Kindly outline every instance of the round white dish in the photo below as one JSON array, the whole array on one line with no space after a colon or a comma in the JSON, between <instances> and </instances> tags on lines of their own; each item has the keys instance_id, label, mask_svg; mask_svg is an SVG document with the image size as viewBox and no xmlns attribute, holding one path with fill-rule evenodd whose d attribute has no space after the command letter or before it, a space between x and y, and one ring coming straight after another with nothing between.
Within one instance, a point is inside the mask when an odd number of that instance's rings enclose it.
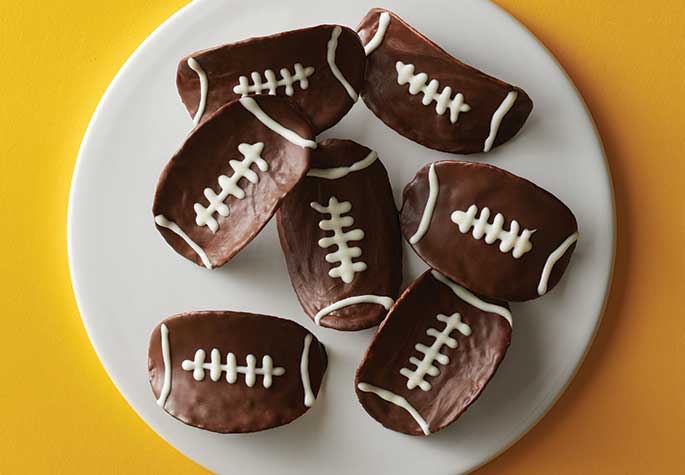
<instances>
[{"instance_id":1,"label":"round white dish","mask_svg":"<svg viewBox=\"0 0 685 475\"><path fill-rule=\"evenodd\" d=\"M414 438L388 431L368 416L356 400L353 384L355 370L375 329L350 334L316 327L301 311L290 284L273 222L227 266L210 272L185 260L168 247L152 224L151 204L158 175L193 125L175 90L175 73L178 59L196 50L241 39L322 23L342 23L354 27L374 3L358 0L335 3L300 0L254 2L201 0L188 5L151 34L121 69L102 99L85 134L74 173L69 206L68 227L69 260L76 299L93 346L114 383L141 417L175 448L213 472L251 474L306 474L393 473L450 474L468 472L500 453L526 433L551 407L573 376L588 349L602 314L611 278L615 234L612 186L599 138L578 92L548 51L516 21L493 4L481 0L418 2L403 0L383 3L458 58L526 90L535 102L533 113L517 137L490 153L461 157L428 150L396 134L373 116L360 101L344 119L322 137L351 138L377 151L388 169L398 205L402 189L420 167L432 161L451 158L486 161L523 176L556 194L577 216L582 237L563 281L539 301L513 305L514 335L507 357L480 399L452 427L426 438ZM242 310L288 317L311 329L326 346L330 360L324 388L312 410L289 425L261 433L242 435L218 435L183 425L162 411L156 404L147 380L146 357L149 333L160 320L175 313L202 309ZM405 285L427 268L405 244Z\"/></svg>"}]
</instances>

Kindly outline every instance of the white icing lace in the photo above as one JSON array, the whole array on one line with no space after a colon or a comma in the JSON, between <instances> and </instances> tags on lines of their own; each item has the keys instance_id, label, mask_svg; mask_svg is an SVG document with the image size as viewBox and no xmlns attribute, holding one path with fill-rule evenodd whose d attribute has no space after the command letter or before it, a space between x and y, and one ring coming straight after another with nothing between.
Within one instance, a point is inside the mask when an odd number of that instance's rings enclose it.
<instances>
[{"instance_id":1,"label":"white icing lace","mask_svg":"<svg viewBox=\"0 0 685 475\"><path fill-rule=\"evenodd\" d=\"M280 71L280 79L277 78L273 70L269 69L264 71L264 80L258 72L251 72L252 85L247 76L239 76L239 84L233 87L233 92L244 96L253 93L258 95L267 90L269 95L276 95L277 88L281 87L285 87L285 94L291 97L294 93L294 84L299 83L301 89L305 91L308 87L308 77L314 74L315 67L304 67L299 63L294 64L294 74L284 67Z\"/></svg>"},{"instance_id":2,"label":"white icing lace","mask_svg":"<svg viewBox=\"0 0 685 475\"><path fill-rule=\"evenodd\" d=\"M485 236L485 243L491 244L500 239L499 251L507 253L513 250L512 255L516 260L532 249L532 244L530 239L535 230L523 229L522 231L519 224L516 220L512 220L509 231L503 229L505 220L502 214L498 213L496 214L492 223L488 222L490 215L489 207L485 207L481 210L480 215L477 219L475 217L478 211L478 207L475 204L470 206L466 212L460 211L453 212L451 216L451 220L458 225L460 232L464 234L468 232L471 227L473 227L472 235L474 239L478 240Z\"/></svg>"},{"instance_id":3,"label":"white icing lace","mask_svg":"<svg viewBox=\"0 0 685 475\"><path fill-rule=\"evenodd\" d=\"M432 363L436 362L444 366L450 363L449 357L439 352L444 344L453 349L458 348L458 341L449 335L455 328L463 335L468 336L472 333L469 325L461 321L461 315L457 312L448 317L442 314L436 316L437 320L446 324L443 330L439 331L434 328L429 328L426 332L426 334L436 339L430 347L428 347L420 343L415 345L415 349L424 355L421 360L413 356L408 361L417 367L414 371L407 368L402 368L399 373L409 379L407 380L407 388L411 390L418 386L424 391L429 391L433 386L425 379L426 375L436 377L441 371Z\"/></svg>"},{"instance_id":4,"label":"white icing lace","mask_svg":"<svg viewBox=\"0 0 685 475\"><path fill-rule=\"evenodd\" d=\"M464 97L461 93L457 93L453 98L451 87L447 86L438 94L438 90L440 86L439 82L433 78L427 85L428 77L426 73L414 74L416 67L412 64L407 64L400 61L396 62L397 77L397 81L399 85L409 84L409 93L413 95L423 93L422 105L428 106L432 101L436 101L436 114L443 115L449 108L451 123L456 123L460 112L467 112L471 109L469 105L464 102Z\"/></svg>"},{"instance_id":5,"label":"white icing lace","mask_svg":"<svg viewBox=\"0 0 685 475\"><path fill-rule=\"evenodd\" d=\"M213 233L219 229L218 221L213 217L215 212L224 217L229 215L229 206L223 202L231 195L238 199L245 199L245 193L239 184L240 179L244 178L255 185L259 180L258 174L249 167L255 163L260 171L265 172L269 170L268 164L261 156L265 143L259 142L251 145L243 143L238 146L238 150L243 156L243 160L230 160L229 164L234 172L231 177L219 175L218 182L222 191L217 195L212 188L205 188L204 195L209 202L209 206L205 207L198 203L193 204L196 215L196 225L201 226L208 226Z\"/></svg>"},{"instance_id":6,"label":"white icing lace","mask_svg":"<svg viewBox=\"0 0 685 475\"><path fill-rule=\"evenodd\" d=\"M320 229L333 232L332 236L321 238L317 244L324 249L334 245L338 246L337 250L326 255L325 260L330 263L340 263L340 265L329 270L329 277L340 278L346 283L352 282L355 273L365 271L368 266L363 262L353 262L352 258L359 258L363 251L358 247L348 247L348 241L358 241L364 238L365 232L359 228L343 232L343 228L353 226L355 219L351 216L343 216L351 211L352 207L350 202L339 202L335 196L330 198L327 207L313 201L310 206L318 212L324 214L330 214L331 218L319 222Z\"/></svg>"},{"instance_id":7,"label":"white icing lace","mask_svg":"<svg viewBox=\"0 0 685 475\"><path fill-rule=\"evenodd\" d=\"M203 349L198 349L194 356L194 360L184 360L182 363L182 369L186 371L193 371L193 378L197 381L202 381L205 376L205 370L209 370L210 374L210 378L213 382L217 382L221 377L222 372L226 372L226 382L233 385L237 380L239 374L245 374L245 384L249 387L253 387L256 381L257 374L263 377L262 384L264 388L269 388L272 384L274 376L281 376L285 373L285 369L281 367L274 367L271 356L265 354L262 358L262 367L256 367L257 360L254 355L248 354L246 358L246 366L240 366L238 365L234 354L229 352L226 356L226 364L221 364L221 355L218 349L215 348L211 351L209 364L205 362L206 354Z\"/></svg>"}]
</instances>

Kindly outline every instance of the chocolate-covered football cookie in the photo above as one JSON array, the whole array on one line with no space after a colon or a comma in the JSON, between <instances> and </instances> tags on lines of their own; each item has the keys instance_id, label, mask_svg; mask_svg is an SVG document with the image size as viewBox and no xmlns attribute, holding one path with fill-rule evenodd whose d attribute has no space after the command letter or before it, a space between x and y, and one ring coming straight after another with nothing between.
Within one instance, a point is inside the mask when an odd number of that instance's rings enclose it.
<instances>
[{"instance_id":1,"label":"chocolate-covered football cookie","mask_svg":"<svg viewBox=\"0 0 685 475\"><path fill-rule=\"evenodd\" d=\"M387 125L408 138L433 149L456 153L486 152L512 138L524 124L533 107L532 101L522 89L503 82L457 60L394 14L386 10L374 8L361 21L358 31L368 57L363 98L366 105Z\"/></svg>"},{"instance_id":2,"label":"chocolate-covered football cookie","mask_svg":"<svg viewBox=\"0 0 685 475\"><path fill-rule=\"evenodd\" d=\"M227 104L192 132L161 174L154 199L153 212L156 225L163 237L177 252L193 262L211 269L227 262L251 240L269 220L286 194L300 181L309 168L310 149L316 148L313 131L304 117L292 107L286 99L270 96L248 97Z\"/></svg>"},{"instance_id":3,"label":"chocolate-covered football cookie","mask_svg":"<svg viewBox=\"0 0 685 475\"><path fill-rule=\"evenodd\" d=\"M324 346L310 333L295 322L270 316L228 311L202 311L182 314L166 319L155 328L151 335L148 354L148 368L150 384L158 405L171 415L185 424L219 433L239 433L260 431L289 423L307 411L314 404L328 363Z\"/></svg>"},{"instance_id":4,"label":"chocolate-covered football cookie","mask_svg":"<svg viewBox=\"0 0 685 475\"><path fill-rule=\"evenodd\" d=\"M433 270L425 272L405 291L392 308L376 334L356 374L355 382L357 397L366 411L386 428L411 435L428 435L444 428L458 418L478 397L497 369L507 350L511 339L511 314L506 303L485 300Z\"/></svg>"},{"instance_id":5,"label":"chocolate-covered football cookie","mask_svg":"<svg viewBox=\"0 0 685 475\"><path fill-rule=\"evenodd\" d=\"M243 41L197 52L181 60L177 72L177 87L182 100L196 124L227 102L243 97L254 95L273 95L286 96L302 110L317 133L331 127L343 117L356 101L363 84L365 55L357 34L349 28L337 25L323 25L314 27L290 31L264 37L251 38Z\"/></svg>"},{"instance_id":6,"label":"chocolate-covered football cookie","mask_svg":"<svg viewBox=\"0 0 685 475\"><path fill-rule=\"evenodd\" d=\"M508 301L522 301L536 298L544 294L558 283L568 264L579 234L576 220L572 212L557 197L526 180L491 165L454 161L442 161L423 167L405 188L400 216L402 232L417 253L427 264L455 281L481 295Z\"/></svg>"},{"instance_id":7,"label":"chocolate-covered football cookie","mask_svg":"<svg viewBox=\"0 0 685 475\"><path fill-rule=\"evenodd\" d=\"M304 179L286 198L277 215L278 230L292 284L304 310L318 325L341 330L359 330L378 324L384 317L397 295L401 281L401 239L397 212L386 170L375 152L350 140L329 139L319 143L311 158L311 168Z\"/></svg>"}]
</instances>

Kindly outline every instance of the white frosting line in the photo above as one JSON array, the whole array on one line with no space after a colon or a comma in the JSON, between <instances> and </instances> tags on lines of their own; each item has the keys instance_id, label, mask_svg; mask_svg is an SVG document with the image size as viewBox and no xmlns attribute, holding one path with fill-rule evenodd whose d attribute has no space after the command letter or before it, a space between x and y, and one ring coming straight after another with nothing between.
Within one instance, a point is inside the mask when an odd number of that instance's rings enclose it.
<instances>
[{"instance_id":1,"label":"white frosting line","mask_svg":"<svg viewBox=\"0 0 685 475\"><path fill-rule=\"evenodd\" d=\"M251 113L263 124L268 128L292 143L301 147L314 149L318 146L315 141L309 140L302 137L293 131L285 127L273 119L264 112L253 98L249 97L244 97L239 100L242 106Z\"/></svg>"},{"instance_id":2,"label":"white frosting line","mask_svg":"<svg viewBox=\"0 0 685 475\"><path fill-rule=\"evenodd\" d=\"M461 315L456 312L449 317L443 314L438 314L436 317L438 321L445 323L444 329L440 332L435 328L431 328L427 329L426 334L434 338L434 341L430 347L418 342L415 346L416 351L424 355L421 360L413 356L409 358L410 365L415 365L416 369L412 370L405 367L400 370L400 374L408 379L406 385L407 388L411 390L418 386L424 391L429 391L433 386L424 378L427 376L438 376L440 372L439 368L435 364L447 365L450 361L449 357L441 352L442 345L446 345L452 349L458 348L458 340L450 336L451 332L455 329L465 336L471 336L471 327L466 323L461 321Z\"/></svg>"},{"instance_id":3,"label":"white frosting line","mask_svg":"<svg viewBox=\"0 0 685 475\"><path fill-rule=\"evenodd\" d=\"M229 196L242 200L246 195L240 184L242 177L253 184L257 184L260 176L250 167L255 163L260 171L265 172L269 170L269 165L261 156L265 143L259 142L254 144L240 143L237 150L244 156L242 160L230 160L229 164L234 173L229 177L223 174L219 176L218 180L221 190L218 196L211 187L204 188L204 195L210 204L206 207L197 202L193 204L196 215L196 225L201 226L208 226L214 234L219 228L219 224L214 216L214 212L224 217L229 216L230 210L225 201Z\"/></svg>"},{"instance_id":4,"label":"white frosting line","mask_svg":"<svg viewBox=\"0 0 685 475\"><path fill-rule=\"evenodd\" d=\"M480 211L480 215L477 219L478 207L474 204L469 206L466 212L460 210L454 211L451 215L451 220L458 225L458 229L462 234L466 234L473 226L472 236L474 239L479 240L484 237L484 242L488 245L500 240L499 250L505 254L511 251L513 258L518 259L531 250L533 246L530 240L535 230L525 229L521 230L520 224L515 220L511 221L509 230L503 230L505 219L501 213L496 214L492 223L489 222L490 214L490 209L486 206Z\"/></svg>"},{"instance_id":5,"label":"white frosting line","mask_svg":"<svg viewBox=\"0 0 685 475\"><path fill-rule=\"evenodd\" d=\"M416 409L403 397L385 389L366 383L360 382L357 386L360 391L372 393L385 400L406 410L415 420L425 435L429 435L430 433L429 427L427 423Z\"/></svg>"},{"instance_id":6,"label":"white frosting line","mask_svg":"<svg viewBox=\"0 0 685 475\"><path fill-rule=\"evenodd\" d=\"M175 222L169 220L162 214L155 216L155 223L159 226L166 228L170 230L182 238L200 258L205 267L212 270L212 265L205 251L186 234Z\"/></svg>"},{"instance_id":7,"label":"white frosting line","mask_svg":"<svg viewBox=\"0 0 685 475\"><path fill-rule=\"evenodd\" d=\"M338 39L342 31L341 26L336 26L333 30L329 41L327 45L327 62L333 74L345 89L352 100L356 102L358 98L358 94L344 76L338 67L335 61L338 43Z\"/></svg>"},{"instance_id":8,"label":"white frosting line","mask_svg":"<svg viewBox=\"0 0 685 475\"><path fill-rule=\"evenodd\" d=\"M394 299L386 296L366 295L359 295L357 296L352 296L338 301L320 310L315 316L315 323L320 326L320 320L327 315L335 311L345 307L362 303L371 303L381 305L387 310L393 305Z\"/></svg>"},{"instance_id":9,"label":"white frosting line","mask_svg":"<svg viewBox=\"0 0 685 475\"><path fill-rule=\"evenodd\" d=\"M409 84L409 93L412 95L423 94L422 103L425 107L436 101L435 112L442 117L449 108L450 114L450 122L453 124L457 122L460 112L467 112L471 110L470 106L464 102L464 94L458 93L452 98L452 89L450 86L444 87L439 94L438 91L440 84L438 80L433 79L428 82L428 75L422 72L415 75L415 66L412 64L406 64L400 61L396 61L397 83L401 85Z\"/></svg>"},{"instance_id":10,"label":"white frosting line","mask_svg":"<svg viewBox=\"0 0 685 475\"><path fill-rule=\"evenodd\" d=\"M465 288L453 282L434 269L432 272L433 277L450 288L458 298L471 305L485 312L494 313L499 315L507 320L511 327L512 325L512 316L510 312L507 308L483 301Z\"/></svg>"},{"instance_id":11,"label":"white frosting line","mask_svg":"<svg viewBox=\"0 0 685 475\"><path fill-rule=\"evenodd\" d=\"M162 388L160 392L160 396L157 400L158 405L163 408L165 404L171 389L171 379L172 375L171 360L169 342L169 332L166 325L162 324L160 329L161 339L161 347L164 366L164 379Z\"/></svg>"},{"instance_id":12,"label":"white frosting line","mask_svg":"<svg viewBox=\"0 0 685 475\"><path fill-rule=\"evenodd\" d=\"M315 397L311 388L309 372L309 354L312 337L311 333L305 336L303 350L300 363L300 369L302 382L304 393L304 405L307 407L311 407L315 401Z\"/></svg>"},{"instance_id":13,"label":"white frosting line","mask_svg":"<svg viewBox=\"0 0 685 475\"><path fill-rule=\"evenodd\" d=\"M547 291L548 281L552 270L557 261L561 258L572 244L577 241L580 233L575 232L562 242L559 247L550 254L547 259L542 272L537 290L540 296L544 295Z\"/></svg>"},{"instance_id":14,"label":"white frosting line","mask_svg":"<svg viewBox=\"0 0 685 475\"><path fill-rule=\"evenodd\" d=\"M332 180L341 178L346 176L352 172L358 171L366 168L372 164L378 157L377 152L371 151L365 158L352 164L353 165L324 169L312 168L308 171L307 176L312 177Z\"/></svg>"},{"instance_id":15,"label":"white frosting line","mask_svg":"<svg viewBox=\"0 0 685 475\"><path fill-rule=\"evenodd\" d=\"M208 87L207 75L199 63L192 57L188 59L187 63L190 68L197 73L200 80L200 101L195 115L193 119L194 125L197 125L200 121L204 113L206 106Z\"/></svg>"},{"instance_id":16,"label":"white frosting line","mask_svg":"<svg viewBox=\"0 0 685 475\"><path fill-rule=\"evenodd\" d=\"M418 227L414 235L409 240L410 244L415 244L420 241L429 228L437 199L439 191L439 183L434 164L431 164L428 175L429 187L429 195Z\"/></svg>"},{"instance_id":17,"label":"white frosting line","mask_svg":"<svg viewBox=\"0 0 685 475\"><path fill-rule=\"evenodd\" d=\"M484 144L484 152L490 151L493 145L498 132L498 130L504 117L514 104L518 95L516 91L510 91L492 116L490 127L490 132Z\"/></svg>"},{"instance_id":18,"label":"white frosting line","mask_svg":"<svg viewBox=\"0 0 685 475\"><path fill-rule=\"evenodd\" d=\"M308 77L314 74L315 68L310 66L305 68L299 63L294 63L294 69L295 73L293 75L288 69L283 68L279 71L281 78L277 79L273 70L269 69L264 71L264 76L267 80L265 82L257 71L251 73L252 84L249 83L249 79L245 76L240 76L238 85L234 86L233 91L235 94L239 94L243 97L251 93L260 94L265 91L270 95L276 95L276 91L278 87L285 87L285 94L290 97L295 93L293 85L299 83L301 90L306 90L309 84Z\"/></svg>"},{"instance_id":19,"label":"white frosting line","mask_svg":"<svg viewBox=\"0 0 685 475\"><path fill-rule=\"evenodd\" d=\"M325 260L330 263L340 263L339 266L331 268L328 273L331 278L340 278L346 283L351 283L355 273L362 272L367 269L367 264L362 261L353 262L354 258L359 258L362 254L361 248L356 246L350 247L348 243L352 241L361 241L365 235L364 231L358 228L344 231L343 228L354 226L354 217L347 215L352 209L351 203L347 201L339 202L335 196L331 196L327 206L311 201L310 206L319 213L332 215L330 219L321 220L318 224L320 229L326 231L333 231L333 235L321 238L318 242L319 247L325 249L335 245L338 249L325 255Z\"/></svg>"},{"instance_id":20,"label":"white frosting line","mask_svg":"<svg viewBox=\"0 0 685 475\"><path fill-rule=\"evenodd\" d=\"M372 38L364 47L365 52L366 56L367 56L375 50L382 43L390 21L390 16L388 12L382 12L379 17L378 27L376 32Z\"/></svg>"},{"instance_id":21,"label":"white frosting line","mask_svg":"<svg viewBox=\"0 0 685 475\"><path fill-rule=\"evenodd\" d=\"M221 364L221 354L218 348L212 348L210 355L210 362L206 364L206 352L202 349L198 349L195 353L193 360L184 360L181 366L184 371L193 371L193 378L197 381L202 381L205 377L205 370L210 370L210 378L213 382L217 382L221 377L222 372L226 372L226 383L231 384L236 383L238 374L245 374L245 384L251 388L255 384L257 375L263 376L262 384L264 388L269 388L272 384L273 376L281 376L285 373L285 369L281 367L274 367L272 358L269 354L262 357L262 367L257 367L257 358L252 354L246 355L246 366L239 366L234 354L230 352L226 355L226 364Z\"/></svg>"}]
</instances>

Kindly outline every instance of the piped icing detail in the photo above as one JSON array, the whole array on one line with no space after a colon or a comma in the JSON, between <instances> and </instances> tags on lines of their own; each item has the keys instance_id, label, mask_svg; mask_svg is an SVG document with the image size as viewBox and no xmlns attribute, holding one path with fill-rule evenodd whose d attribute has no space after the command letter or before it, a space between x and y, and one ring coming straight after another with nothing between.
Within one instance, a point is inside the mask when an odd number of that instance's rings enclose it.
<instances>
[{"instance_id":1,"label":"piped icing detail","mask_svg":"<svg viewBox=\"0 0 685 475\"><path fill-rule=\"evenodd\" d=\"M375 49L379 47L383 40L389 24L390 22L390 16L388 12L382 12L379 17L378 27L376 32L369 42L364 46L365 55L367 56L372 53Z\"/></svg>"},{"instance_id":2,"label":"piped icing detail","mask_svg":"<svg viewBox=\"0 0 685 475\"><path fill-rule=\"evenodd\" d=\"M200 99L196 113L193 119L194 125L198 125L205 111L208 89L208 80L205 72L199 63L192 57L187 60L188 66L197 74L200 81Z\"/></svg>"},{"instance_id":3,"label":"piped icing detail","mask_svg":"<svg viewBox=\"0 0 685 475\"><path fill-rule=\"evenodd\" d=\"M540 296L544 295L547 291L548 281L554 266L559 259L565 254L572 244L576 242L579 237L579 232L574 232L559 245L548 257L546 261L542 272L537 290Z\"/></svg>"},{"instance_id":4,"label":"piped icing detail","mask_svg":"<svg viewBox=\"0 0 685 475\"><path fill-rule=\"evenodd\" d=\"M452 124L456 123L460 112L466 112L470 111L471 107L465 103L463 94L458 93L452 98L452 88L447 86L438 94L438 90L440 86L439 81L433 79L428 82L428 75L424 73L415 74L415 66L412 64L406 64L398 60L396 64L397 78L397 84L402 85L409 84L409 93L412 95L423 94L422 103L425 107L436 101L435 111L439 115L443 116L448 109L450 112L450 121Z\"/></svg>"},{"instance_id":5,"label":"piped icing detail","mask_svg":"<svg viewBox=\"0 0 685 475\"><path fill-rule=\"evenodd\" d=\"M332 180L338 179L346 176L353 172L359 171L368 167L377 160L378 156L376 152L372 151L363 159L356 162L349 166L336 167L324 169L316 168L312 168L308 171L307 176L310 177Z\"/></svg>"},{"instance_id":6,"label":"piped icing detail","mask_svg":"<svg viewBox=\"0 0 685 475\"><path fill-rule=\"evenodd\" d=\"M166 403L166 401L171 390L171 380L172 376L171 359L169 341L169 332L166 325L162 324L160 328L161 348L164 367L164 376L163 385L156 403L163 408Z\"/></svg>"},{"instance_id":7,"label":"piped icing detail","mask_svg":"<svg viewBox=\"0 0 685 475\"><path fill-rule=\"evenodd\" d=\"M409 239L410 244L415 244L421 240L429 228L432 218L439 191L439 183L434 164L431 164L428 174L429 194L419 225L415 233Z\"/></svg>"},{"instance_id":8,"label":"piped icing detail","mask_svg":"<svg viewBox=\"0 0 685 475\"><path fill-rule=\"evenodd\" d=\"M250 97L244 97L238 100L244 108L255 116L263 125L292 143L301 147L314 149L317 148L316 142L302 137L292 130L288 129L265 113L254 99Z\"/></svg>"},{"instance_id":9,"label":"piped icing detail","mask_svg":"<svg viewBox=\"0 0 685 475\"><path fill-rule=\"evenodd\" d=\"M226 373L226 382L230 384L236 383L239 374L245 374L245 384L249 387L253 387L256 381L257 375L262 375L262 385L265 389L271 387L274 376L281 376L285 373L285 369L281 367L274 367L272 358L268 355L262 356L262 366L257 368L257 358L252 354L248 354L246 358L246 366L241 366L237 364L236 356L230 352L226 355L226 364L221 364L221 352L216 348L211 350L209 363L205 362L206 358L206 352L202 349L198 349L195 353L193 360L184 360L181 365L183 370L188 372L192 371L193 377L196 381L202 381L205 377L205 370L209 370L210 374L210 379L214 382L219 381L223 372Z\"/></svg>"},{"instance_id":10,"label":"piped icing detail","mask_svg":"<svg viewBox=\"0 0 685 475\"><path fill-rule=\"evenodd\" d=\"M168 219L162 214L155 216L155 223L159 226L168 229L176 234L183 239L200 258L204 266L208 269L212 269L212 265L205 251L184 232L177 223Z\"/></svg>"},{"instance_id":11,"label":"piped icing detail","mask_svg":"<svg viewBox=\"0 0 685 475\"><path fill-rule=\"evenodd\" d=\"M456 296L468 304L485 312L498 314L506 320L512 327L512 316L510 311L504 307L484 301L465 288L457 284L433 269L431 273L434 278L450 288Z\"/></svg>"},{"instance_id":12,"label":"piped icing detail","mask_svg":"<svg viewBox=\"0 0 685 475\"><path fill-rule=\"evenodd\" d=\"M304 395L304 405L307 407L311 407L315 401L315 397L311 387L309 372L309 354L312 338L312 334L307 334L304 339L303 349L300 362L300 369Z\"/></svg>"},{"instance_id":13,"label":"piped icing detail","mask_svg":"<svg viewBox=\"0 0 685 475\"><path fill-rule=\"evenodd\" d=\"M214 234L219 228L219 224L214 216L214 212L224 217L229 216L230 210L225 201L230 195L241 200L247 195L240 185L240 180L244 178L251 183L255 184L259 182L259 175L250 167L255 163L260 171L265 172L269 171L269 165L261 156L265 144L260 142L253 144L240 143L237 150L244 156L242 160L230 160L229 164L234 173L229 177L223 174L219 176L218 181L221 190L218 196L211 187L205 188L204 195L210 204L206 207L198 203L193 204L196 215L196 225L201 226L207 226Z\"/></svg>"},{"instance_id":14,"label":"piped icing detail","mask_svg":"<svg viewBox=\"0 0 685 475\"><path fill-rule=\"evenodd\" d=\"M345 89L348 94L353 101L356 102L358 98L358 94L344 76L343 74L336 64L336 52L338 44L338 39L342 31L341 26L336 26L332 31L330 39L327 44L327 62L332 72L335 77Z\"/></svg>"},{"instance_id":15,"label":"piped icing detail","mask_svg":"<svg viewBox=\"0 0 685 475\"><path fill-rule=\"evenodd\" d=\"M483 152L490 152L495 140L502 121L507 112L511 109L517 99L518 93L515 91L510 91L500 105L491 118L490 131L488 136L485 141Z\"/></svg>"},{"instance_id":16,"label":"piped icing detail","mask_svg":"<svg viewBox=\"0 0 685 475\"><path fill-rule=\"evenodd\" d=\"M412 417L425 435L430 435L429 425L421 415L405 398L390 391L361 381L357 386L359 390L369 393L373 393L382 399L406 410Z\"/></svg>"},{"instance_id":17,"label":"piped icing detail","mask_svg":"<svg viewBox=\"0 0 685 475\"><path fill-rule=\"evenodd\" d=\"M439 313L436 317L439 322L445 323L445 327L440 331L434 328L427 329L426 334L435 339L430 347L420 343L415 344L415 350L423 354L422 360L412 356L408 359L410 364L416 367L413 371L405 367L400 370L400 374L408 379L406 385L409 390L411 390L418 386L422 391L429 391L433 386L425 379L426 375L434 377L439 375L440 369L433 363L436 363L444 366L449 364L450 358L441 352L441 348L445 345L452 349L458 348L458 340L449 336L455 329L464 336L471 336L471 327L467 324L461 321L461 316L458 312L448 316Z\"/></svg>"},{"instance_id":18,"label":"piped icing detail","mask_svg":"<svg viewBox=\"0 0 685 475\"><path fill-rule=\"evenodd\" d=\"M358 295L345 298L323 308L316 314L314 319L316 324L319 325L322 318L335 311L352 305L367 303L382 305L388 311L393 304L395 300L387 296L365 295Z\"/></svg>"},{"instance_id":19,"label":"piped icing detail","mask_svg":"<svg viewBox=\"0 0 685 475\"><path fill-rule=\"evenodd\" d=\"M355 273L362 272L367 269L366 263L361 261L353 262L353 259L358 258L363 254L360 247L351 247L347 244L351 241L359 241L363 239L365 234L363 230L357 228L343 232L343 228L354 226L354 217L344 215L351 211L353 205L348 201L339 202L333 195L326 206L313 202L309 203L313 209L322 214L330 214L332 218L319 221L319 228L325 231L333 231L333 235L319 239L318 244L321 248L325 249L335 245L337 250L326 255L325 260L330 263L339 263L339 265L330 269L328 275L333 278L340 278L346 283L351 283Z\"/></svg>"},{"instance_id":20,"label":"piped icing detail","mask_svg":"<svg viewBox=\"0 0 685 475\"><path fill-rule=\"evenodd\" d=\"M295 73L291 73L287 68L280 69L280 78L277 78L273 70L270 69L264 70L264 80L259 72L252 72L250 76L252 81L251 85L247 76L239 76L239 84L233 87L233 92L244 97L250 94L262 94L265 90L270 95L277 95L277 88L284 87L286 96L293 96L295 91L294 85L299 84L300 89L305 90L309 87L308 78L314 74L316 68L309 66L304 68L301 63L295 63L293 67Z\"/></svg>"},{"instance_id":21,"label":"piped icing detail","mask_svg":"<svg viewBox=\"0 0 685 475\"><path fill-rule=\"evenodd\" d=\"M519 223L515 220L511 222L509 230L503 230L505 219L502 214L498 213L495 216L492 223L489 222L490 214L490 210L487 206L481 209L479 217L475 218L479 208L473 203L466 211L454 211L451 215L451 220L458 225L459 232L466 234L473 227L472 235L474 239L479 240L484 237L485 243L492 244L498 240L500 241L499 250L503 253L512 252L512 255L516 260L531 250L533 246L530 240L535 230L525 229L521 230Z\"/></svg>"}]
</instances>

